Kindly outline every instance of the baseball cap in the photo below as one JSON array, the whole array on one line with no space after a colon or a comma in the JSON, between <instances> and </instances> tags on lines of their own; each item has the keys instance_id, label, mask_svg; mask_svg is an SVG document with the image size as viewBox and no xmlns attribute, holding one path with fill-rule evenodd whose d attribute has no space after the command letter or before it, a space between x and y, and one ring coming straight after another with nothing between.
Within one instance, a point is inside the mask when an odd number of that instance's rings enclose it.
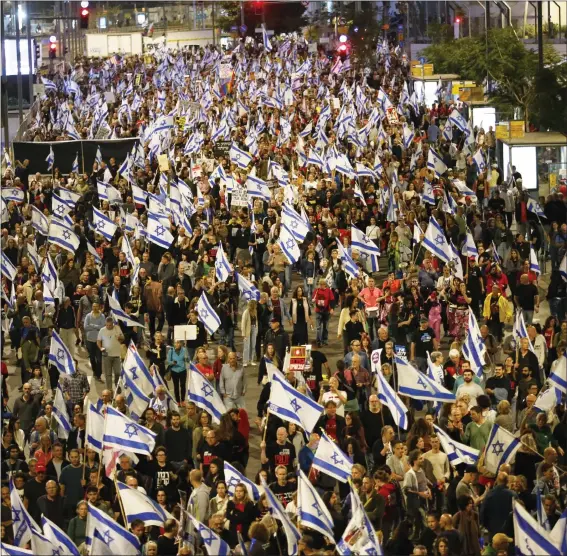
<instances>
[{"instance_id":1,"label":"baseball cap","mask_svg":"<svg viewBox=\"0 0 567 556\"><path fill-rule=\"evenodd\" d=\"M46 466L42 464L38 464L37 466L36 464L36 473L45 473L46 471Z\"/></svg>"},{"instance_id":2,"label":"baseball cap","mask_svg":"<svg viewBox=\"0 0 567 556\"><path fill-rule=\"evenodd\" d=\"M478 471L476 466L474 465L467 465L465 469L465 472L468 473L477 473Z\"/></svg>"},{"instance_id":3,"label":"baseball cap","mask_svg":"<svg viewBox=\"0 0 567 556\"><path fill-rule=\"evenodd\" d=\"M279 322L280 322L279 319L278 319L274 317L273 316L270 320L270 323Z\"/></svg>"}]
</instances>

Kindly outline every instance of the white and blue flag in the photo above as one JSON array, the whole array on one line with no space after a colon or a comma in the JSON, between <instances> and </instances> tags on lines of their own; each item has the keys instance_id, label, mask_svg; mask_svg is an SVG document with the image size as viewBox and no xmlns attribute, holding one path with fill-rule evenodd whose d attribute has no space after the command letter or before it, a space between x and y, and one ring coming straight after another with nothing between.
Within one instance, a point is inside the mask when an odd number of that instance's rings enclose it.
<instances>
[{"instance_id":1,"label":"white and blue flag","mask_svg":"<svg viewBox=\"0 0 567 556\"><path fill-rule=\"evenodd\" d=\"M0 545L0 554L8 556L30 556L34 554L34 551L7 544L3 542Z\"/></svg>"},{"instance_id":2,"label":"white and blue flag","mask_svg":"<svg viewBox=\"0 0 567 556\"><path fill-rule=\"evenodd\" d=\"M229 156L231 163L236 164L240 169L246 169L251 162L253 158L249 153L241 149L234 143L233 143L229 152Z\"/></svg>"},{"instance_id":3,"label":"white and blue flag","mask_svg":"<svg viewBox=\"0 0 567 556\"><path fill-rule=\"evenodd\" d=\"M103 452L103 447L102 440L104 433L104 416L100 413L92 402L89 401L86 409L85 440L89 447L101 455Z\"/></svg>"},{"instance_id":4,"label":"white and blue flag","mask_svg":"<svg viewBox=\"0 0 567 556\"><path fill-rule=\"evenodd\" d=\"M484 465L489 473L497 473L499 468L502 464L509 463L514 455L521 446L520 440L512 435L508 430L496 424L493 424L485 449L484 456Z\"/></svg>"},{"instance_id":5,"label":"white and blue flag","mask_svg":"<svg viewBox=\"0 0 567 556\"><path fill-rule=\"evenodd\" d=\"M221 417L227 410L221 397L209 381L199 370L193 363L189 363L188 386L187 398L198 407L204 410L210 414L214 423L220 423Z\"/></svg>"},{"instance_id":6,"label":"white and blue flag","mask_svg":"<svg viewBox=\"0 0 567 556\"><path fill-rule=\"evenodd\" d=\"M164 224L164 220L150 212L147 223L147 237L149 241L167 249L170 247L174 240L173 236Z\"/></svg>"},{"instance_id":7,"label":"white and blue flag","mask_svg":"<svg viewBox=\"0 0 567 556\"><path fill-rule=\"evenodd\" d=\"M51 339L49 358L50 364L54 365L60 373L71 375L76 372L74 361L72 355L58 333L54 330L52 334Z\"/></svg>"},{"instance_id":8,"label":"white and blue flag","mask_svg":"<svg viewBox=\"0 0 567 556\"><path fill-rule=\"evenodd\" d=\"M0 253L0 266L1 274L5 276L9 280L12 282L15 280L17 273L17 269L10 260L7 256L3 250Z\"/></svg>"},{"instance_id":9,"label":"white and blue flag","mask_svg":"<svg viewBox=\"0 0 567 556\"><path fill-rule=\"evenodd\" d=\"M444 451L447 455L449 462L454 466L462 463L470 465L476 465L480 454L479 450L477 450L467 445L455 441L441 428L434 424L433 426L439 439Z\"/></svg>"},{"instance_id":10,"label":"white and blue flag","mask_svg":"<svg viewBox=\"0 0 567 556\"><path fill-rule=\"evenodd\" d=\"M530 197L528 197L526 204L526 206L527 210L537 215L538 218L545 218L545 214L540 204L536 201Z\"/></svg>"},{"instance_id":11,"label":"white and blue flag","mask_svg":"<svg viewBox=\"0 0 567 556\"><path fill-rule=\"evenodd\" d=\"M378 262L380 255L380 250L376 243L369 238L366 234L354 226L351 226L351 243L352 247L357 249L360 253L365 255L370 258L370 265L372 272L376 272L379 270L378 266Z\"/></svg>"},{"instance_id":12,"label":"white and blue flag","mask_svg":"<svg viewBox=\"0 0 567 556\"><path fill-rule=\"evenodd\" d=\"M192 515L188 511L187 515L193 524L194 532L198 534L203 543L207 555L212 556L229 556L231 552L230 546L223 540L216 533L199 521Z\"/></svg>"},{"instance_id":13,"label":"white and blue flag","mask_svg":"<svg viewBox=\"0 0 567 556\"><path fill-rule=\"evenodd\" d=\"M463 355L470 363L472 369L479 378L482 376L483 371L483 367L486 363L484 358L486 351L484 344L484 340L481 335L477 320L471 308L469 306L469 314L468 329L466 338L462 348Z\"/></svg>"},{"instance_id":14,"label":"white and blue flag","mask_svg":"<svg viewBox=\"0 0 567 556\"><path fill-rule=\"evenodd\" d=\"M77 234L61 221L52 218L49 227L49 234L48 241L74 254L77 252L80 244L80 239Z\"/></svg>"},{"instance_id":15,"label":"white and blue flag","mask_svg":"<svg viewBox=\"0 0 567 556\"><path fill-rule=\"evenodd\" d=\"M474 257L477 262L479 257L478 249L474 240L474 238L471 232L467 230L465 243L463 249L463 254L467 257Z\"/></svg>"},{"instance_id":16,"label":"white and blue flag","mask_svg":"<svg viewBox=\"0 0 567 556\"><path fill-rule=\"evenodd\" d=\"M145 522L145 525L154 525L159 527L163 527L165 521L173 517L169 512L165 510L155 501L136 489L132 488L117 480L116 484L118 493L120 497L128 525L129 525L135 520L141 520Z\"/></svg>"},{"instance_id":17,"label":"white and blue flag","mask_svg":"<svg viewBox=\"0 0 567 556\"><path fill-rule=\"evenodd\" d=\"M432 170L433 170L436 176L439 177L447 171L447 167L443 161L441 156L430 147L428 154L427 167Z\"/></svg>"},{"instance_id":18,"label":"white and blue flag","mask_svg":"<svg viewBox=\"0 0 567 556\"><path fill-rule=\"evenodd\" d=\"M76 174L80 173L79 172L79 161L78 152L73 162L71 171Z\"/></svg>"},{"instance_id":19,"label":"white and blue flag","mask_svg":"<svg viewBox=\"0 0 567 556\"><path fill-rule=\"evenodd\" d=\"M258 197L264 201L269 202L271 198L271 192L266 182L263 180L252 175L249 175L246 182L247 192L249 197Z\"/></svg>"},{"instance_id":20,"label":"white and blue flag","mask_svg":"<svg viewBox=\"0 0 567 556\"><path fill-rule=\"evenodd\" d=\"M310 230L299 214L292 207L287 204L284 204L282 210L282 218L281 223L287 227L299 244L303 243Z\"/></svg>"},{"instance_id":21,"label":"white and blue flag","mask_svg":"<svg viewBox=\"0 0 567 556\"><path fill-rule=\"evenodd\" d=\"M342 262L345 272L350 275L354 278L358 278L361 272L360 268L357 265L354 260L348 252L341 243L340 241L337 241L337 245L339 253L339 257Z\"/></svg>"},{"instance_id":22,"label":"white and blue flag","mask_svg":"<svg viewBox=\"0 0 567 556\"><path fill-rule=\"evenodd\" d=\"M559 272L563 280L563 281L567 282L567 253L566 253L563 258L560 264L559 268Z\"/></svg>"},{"instance_id":23,"label":"white and blue flag","mask_svg":"<svg viewBox=\"0 0 567 556\"><path fill-rule=\"evenodd\" d=\"M542 527L529 513L522 504L513 499L513 514L515 553L519 556L558 556L566 553L561 551L561 545L555 543L552 539L551 534ZM566 544L563 538L562 545Z\"/></svg>"},{"instance_id":24,"label":"white and blue flag","mask_svg":"<svg viewBox=\"0 0 567 556\"><path fill-rule=\"evenodd\" d=\"M155 446L155 439L156 435L150 430L138 424L133 420L111 407L107 406L105 421L105 428L103 438L104 445L112 446L119 450L123 450L147 455L151 455Z\"/></svg>"},{"instance_id":25,"label":"white and blue flag","mask_svg":"<svg viewBox=\"0 0 567 556\"><path fill-rule=\"evenodd\" d=\"M217 251L215 263L215 273L216 277L219 282L225 282L234 270L228 259L221 242L219 244Z\"/></svg>"},{"instance_id":26,"label":"white and blue flag","mask_svg":"<svg viewBox=\"0 0 567 556\"><path fill-rule=\"evenodd\" d=\"M247 301L254 300L259 301L260 297L260 293L258 289L249 281L243 276L239 273L235 272L236 277L238 286L240 292L240 296L244 298Z\"/></svg>"},{"instance_id":27,"label":"white and blue flag","mask_svg":"<svg viewBox=\"0 0 567 556\"><path fill-rule=\"evenodd\" d=\"M44 536L56 547L60 554L68 554L74 556L79 556L79 550L73 541L69 538L67 534L54 523L42 515L41 522Z\"/></svg>"},{"instance_id":28,"label":"white and blue flag","mask_svg":"<svg viewBox=\"0 0 567 556\"><path fill-rule=\"evenodd\" d=\"M299 247L291 231L283 224L280 229L280 232L278 240L278 244L282 252L292 266L301 258L301 252Z\"/></svg>"},{"instance_id":29,"label":"white and blue flag","mask_svg":"<svg viewBox=\"0 0 567 556\"><path fill-rule=\"evenodd\" d=\"M479 148L475 154L473 156L473 160L477 167L478 172L480 173L484 172L487 168L486 160L485 159L481 149Z\"/></svg>"},{"instance_id":30,"label":"white and blue flag","mask_svg":"<svg viewBox=\"0 0 567 556\"><path fill-rule=\"evenodd\" d=\"M1 196L4 201L12 201L18 203L24 202L25 195L23 190L17 187L3 187L1 191Z\"/></svg>"},{"instance_id":31,"label":"white and blue flag","mask_svg":"<svg viewBox=\"0 0 567 556\"><path fill-rule=\"evenodd\" d=\"M40 531L38 526L28 512L13 483L13 478L10 477L9 482L12 522L12 526L15 546L21 547L30 542L33 530Z\"/></svg>"},{"instance_id":32,"label":"white and blue flag","mask_svg":"<svg viewBox=\"0 0 567 556\"><path fill-rule=\"evenodd\" d=\"M556 523L550 533L550 537L555 544L560 548L560 554L567 555L567 509L565 509Z\"/></svg>"},{"instance_id":33,"label":"white and blue flag","mask_svg":"<svg viewBox=\"0 0 567 556\"><path fill-rule=\"evenodd\" d=\"M97 146L97 150L95 156L95 161L99 166L103 161L102 155L101 153L100 146Z\"/></svg>"},{"instance_id":34,"label":"white and blue flag","mask_svg":"<svg viewBox=\"0 0 567 556\"><path fill-rule=\"evenodd\" d=\"M317 531L334 543L334 537L333 530L334 524L333 519L328 509L320 495L300 468L298 477L297 504L299 515L299 523L306 527Z\"/></svg>"},{"instance_id":35,"label":"white and blue flag","mask_svg":"<svg viewBox=\"0 0 567 556\"><path fill-rule=\"evenodd\" d=\"M220 318L209 302L204 291L200 297L196 306L200 321L201 321L210 335L214 334L221 324Z\"/></svg>"},{"instance_id":36,"label":"white and blue flag","mask_svg":"<svg viewBox=\"0 0 567 556\"><path fill-rule=\"evenodd\" d=\"M395 356L395 363L398 381L398 392L411 398L430 401L453 402L456 400L456 396L451 392L423 373L399 357Z\"/></svg>"},{"instance_id":37,"label":"white and blue flag","mask_svg":"<svg viewBox=\"0 0 567 556\"><path fill-rule=\"evenodd\" d=\"M272 377L269 404L269 409L271 413L278 416L283 420L294 423L308 432L312 432L316 425L323 411L323 406L317 403L308 396L299 392L278 373L274 373Z\"/></svg>"},{"instance_id":38,"label":"white and blue flag","mask_svg":"<svg viewBox=\"0 0 567 556\"><path fill-rule=\"evenodd\" d=\"M93 550L96 544L95 539L95 531L99 535L101 544L109 549L111 554L126 556L139 556L141 547L138 538L133 534L120 525L104 511L100 510L89 502L88 508L85 543L91 547L91 553L96 554L101 554ZM108 409L116 412L112 407Z\"/></svg>"},{"instance_id":39,"label":"white and blue flag","mask_svg":"<svg viewBox=\"0 0 567 556\"><path fill-rule=\"evenodd\" d=\"M425 178L423 187L422 198L423 202L433 205L437 204L434 193L433 187L431 183Z\"/></svg>"},{"instance_id":40,"label":"white and blue flag","mask_svg":"<svg viewBox=\"0 0 567 556\"><path fill-rule=\"evenodd\" d=\"M118 294L115 290L114 295L109 295L107 299L108 299L109 306L112 316L115 321L120 321L125 322L126 326L133 327L141 327L140 323L132 316L128 315L122 308L117 298L115 297Z\"/></svg>"},{"instance_id":41,"label":"white and blue flag","mask_svg":"<svg viewBox=\"0 0 567 556\"><path fill-rule=\"evenodd\" d=\"M122 394L123 394L130 411L130 416L134 421L138 422L147 408L151 400L139 387L130 375L123 370L120 379L123 389Z\"/></svg>"},{"instance_id":42,"label":"white and blue flag","mask_svg":"<svg viewBox=\"0 0 567 556\"><path fill-rule=\"evenodd\" d=\"M58 437L67 440L72 428L71 420L68 413L67 406L60 383L56 390L52 409L53 415L59 424L58 431Z\"/></svg>"},{"instance_id":43,"label":"white and blue flag","mask_svg":"<svg viewBox=\"0 0 567 556\"><path fill-rule=\"evenodd\" d=\"M36 231L45 236L49 235L49 219L38 209L35 206L31 205L32 213L32 221L31 219L32 226Z\"/></svg>"},{"instance_id":44,"label":"white and blue flag","mask_svg":"<svg viewBox=\"0 0 567 556\"><path fill-rule=\"evenodd\" d=\"M312 464L312 467L342 482L346 483L351 476L353 463L351 459L341 450L337 444L330 439L323 430Z\"/></svg>"},{"instance_id":45,"label":"white and blue flag","mask_svg":"<svg viewBox=\"0 0 567 556\"><path fill-rule=\"evenodd\" d=\"M72 207L69 207L68 203L55 193L53 193L52 198L52 214L62 219L72 210Z\"/></svg>"},{"instance_id":46,"label":"white and blue flag","mask_svg":"<svg viewBox=\"0 0 567 556\"><path fill-rule=\"evenodd\" d=\"M266 52L271 52L273 48L269 39L267 31L264 24L262 24L262 33L263 45Z\"/></svg>"},{"instance_id":47,"label":"white and blue flag","mask_svg":"<svg viewBox=\"0 0 567 556\"><path fill-rule=\"evenodd\" d=\"M53 170L54 160L54 154L51 144L50 147L49 153L46 159L45 160L47 163L47 170L48 172Z\"/></svg>"},{"instance_id":48,"label":"white and blue flag","mask_svg":"<svg viewBox=\"0 0 567 556\"><path fill-rule=\"evenodd\" d=\"M548 378L554 387L558 389L565 394L567 394L567 355L563 354L555 363L552 367L551 372Z\"/></svg>"},{"instance_id":49,"label":"white and blue flag","mask_svg":"<svg viewBox=\"0 0 567 556\"><path fill-rule=\"evenodd\" d=\"M262 493L260 487L241 473L226 461L224 464L224 474L228 494L233 496L236 485L243 484L247 490L249 496L251 500L258 501Z\"/></svg>"},{"instance_id":50,"label":"white and blue flag","mask_svg":"<svg viewBox=\"0 0 567 556\"><path fill-rule=\"evenodd\" d=\"M422 245L434 255L446 263L448 263L452 258L452 252L443 230L435 218L431 215Z\"/></svg>"},{"instance_id":51,"label":"white and blue flag","mask_svg":"<svg viewBox=\"0 0 567 556\"><path fill-rule=\"evenodd\" d=\"M93 207L93 223L95 232L100 234L104 237L110 242L113 238L118 227L115 223L102 212L95 207Z\"/></svg>"},{"instance_id":52,"label":"white and blue flag","mask_svg":"<svg viewBox=\"0 0 567 556\"><path fill-rule=\"evenodd\" d=\"M533 247L533 246L530 245L530 255L529 264L530 270L539 275L541 272L538 260L537 255Z\"/></svg>"}]
</instances>

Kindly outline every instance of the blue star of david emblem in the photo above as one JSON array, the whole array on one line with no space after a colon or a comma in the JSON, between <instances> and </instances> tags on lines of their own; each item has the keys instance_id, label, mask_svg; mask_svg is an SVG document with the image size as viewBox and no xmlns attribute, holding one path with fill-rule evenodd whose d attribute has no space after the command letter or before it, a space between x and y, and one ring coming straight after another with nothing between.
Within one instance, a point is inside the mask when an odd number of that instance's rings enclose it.
<instances>
[{"instance_id":1,"label":"blue star of david emblem","mask_svg":"<svg viewBox=\"0 0 567 556\"><path fill-rule=\"evenodd\" d=\"M295 220L292 220L291 225L291 226L293 229L297 229L299 226L299 222Z\"/></svg>"},{"instance_id":2,"label":"blue star of david emblem","mask_svg":"<svg viewBox=\"0 0 567 556\"><path fill-rule=\"evenodd\" d=\"M125 432L128 435L130 439L134 436L138 436L138 431L135 425L130 423L126 424Z\"/></svg>"},{"instance_id":3,"label":"blue star of david emblem","mask_svg":"<svg viewBox=\"0 0 567 556\"><path fill-rule=\"evenodd\" d=\"M131 372L133 380L137 380L138 379L137 372L137 368L135 367L133 367L129 369L129 372Z\"/></svg>"},{"instance_id":4,"label":"blue star of david emblem","mask_svg":"<svg viewBox=\"0 0 567 556\"><path fill-rule=\"evenodd\" d=\"M20 520L20 518L21 510L17 510L13 508L12 509L13 522L19 522Z\"/></svg>"},{"instance_id":5,"label":"blue star of david emblem","mask_svg":"<svg viewBox=\"0 0 567 556\"><path fill-rule=\"evenodd\" d=\"M212 396L213 395L213 391L212 387L208 384L203 384L202 388L201 389L205 396L206 397Z\"/></svg>"},{"instance_id":6,"label":"blue star of david emblem","mask_svg":"<svg viewBox=\"0 0 567 556\"><path fill-rule=\"evenodd\" d=\"M52 549L52 556L61 556L61 550L57 548L56 549Z\"/></svg>"},{"instance_id":7,"label":"blue star of david emblem","mask_svg":"<svg viewBox=\"0 0 567 556\"><path fill-rule=\"evenodd\" d=\"M71 236L71 234L68 230L64 230L62 233L63 236L65 240L69 240Z\"/></svg>"},{"instance_id":8,"label":"blue star of david emblem","mask_svg":"<svg viewBox=\"0 0 567 556\"><path fill-rule=\"evenodd\" d=\"M363 241L365 244L369 244L371 242L369 238L367 236L363 236Z\"/></svg>"},{"instance_id":9,"label":"blue star of david emblem","mask_svg":"<svg viewBox=\"0 0 567 556\"><path fill-rule=\"evenodd\" d=\"M240 157L240 154L236 153L238 154L234 154L233 157L235 161L239 161Z\"/></svg>"},{"instance_id":10,"label":"blue star of david emblem","mask_svg":"<svg viewBox=\"0 0 567 556\"><path fill-rule=\"evenodd\" d=\"M102 535L106 544L110 545L113 541L114 539L111 537L110 530L107 529Z\"/></svg>"},{"instance_id":11,"label":"blue star of david emblem","mask_svg":"<svg viewBox=\"0 0 567 556\"><path fill-rule=\"evenodd\" d=\"M105 222L101 220L99 222L98 220L96 227L99 229L104 229L105 225Z\"/></svg>"},{"instance_id":12,"label":"blue star of david emblem","mask_svg":"<svg viewBox=\"0 0 567 556\"><path fill-rule=\"evenodd\" d=\"M55 210L56 210L56 212L60 214L64 214L65 211L65 207L62 205L58 205Z\"/></svg>"},{"instance_id":13,"label":"blue star of david emblem","mask_svg":"<svg viewBox=\"0 0 567 556\"><path fill-rule=\"evenodd\" d=\"M248 300L248 301L252 299L252 293L248 290L246 290L242 292L242 297L244 297L244 299Z\"/></svg>"},{"instance_id":14,"label":"blue star of david emblem","mask_svg":"<svg viewBox=\"0 0 567 556\"><path fill-rule=\"evenodd\" d=\"M504 451L504 446L502 442L498 441L494 443L492 447L493 454L497 455L495 456L500 456Z\"/></svg>"},{"instance_id":15,"label":"blue star of david emblem","mask_svg":"<svg viewBox=\"0 0 567 556\"><path fill-rule=\"evenodd\" d=\"M65 352L63 348L59 348L57 351L57 359L60 360L64 360L65 356Z\"/></svg>"},{"instance_id":16,"label":"blue star of david emblem","mask_svg":"<svg viewBox=\"0 0 567 556\"><path fill-rule=\"evenodd\" d=\"M424 381L422 377L421 376L417 382L417 383L425 389L427 388L426 383Z\"/></svg>"},{"instance_id":17,"label":"blue star of david emblem","mask_svg":"<svg viewBox=\"0 0 567 556\"><path fill-rule=\"evenodd\" d=\"M199 532L204 543L208 546L210 546L215 539L214 538L212 531L201 525L200 527L199 525Z\"/></svg>"},{"instance_id":18,"label":"blue star of david emblem","mask_svg":"<svg viewBox=\"0 0 567 556\"><path fill-rule=\"evenodd\" d=\"M436 244L439 245L443 245L445 241L445 237L440 234L438 234L435 239Z\"/></svg>"},{"instance_id":19,"label":"blue star of david emblem","mask_svg":"<svg viewBox=\"0 0 567 556\"><path fill-rule=\"evenodd\" d=\"M239 484L240 484L241 481L237 478L239 477L232 476L228 481L228 487L234 487Z\"/></svg>"},{"instance_id":20,"label":"blue star of david emblem","mask_svg":"<svg viewBox=\"0 0 567 556\"><path fill-rule=\"evenodd\" d=\"M338 454L334 453L331 457L331 458L335 465L342 465L343 463L343 461Z\"/></svg>"},{"instance_id":21,"label":"blue star of david emblem","mask_svg":"<svg viewBox=\"0 0 567 556\"><path fill-rule=\"evenodd\" d=\"M298 400L294 398L290 403L290 404L293 408L295 412L298 412L301 408L301 407L297 401Z\"/></svg>"},{"instance_id":22,"label":"blue star of david emblem","mask_svg":"<svg viewBox=\"0 0 567 556\"><path fill-rule=\"evenodd\" d=\"M203 320L207 319L208 315L208 310L204 308L199 311L199 314Z\"/></svg>"},{"instance_id":23,"label":"blue star of david emblem","mask_svg":"<svg viewBox=\"0 0 567 556\"><path fill-rule=\"evenodd\" d=\"M156 235L160 237L166 232L165 227L164 227L160 225L156 227Z\"/></svg>"},{"instance_id":24,"label":"blue star of david emblem","mask_svg":"<svg viewBox=\"0 0 567 556\"><path fill-rule=\"evenodd\" d=\"M378 552L377 551L374 547L371 547L367 549L366 553L371 556L378 556Z\"/></svg>"},{"instance_id":25,"label":"blue star of david emblem","mask_svg":"<svg viewBox=\"0 0 567 556\"><path fill-rule=\"evenodd\" d=\"M293 239L289 238L286 243L286 247L289 249L291 249L293 248L295 243Z\"/></svg>"},{"instance_id":26,"label":"blue star of david emblem","mask_svg":"<svg viewBox=\"0 0 567 556\"><path fill-rule=\"evenodd\" d=\"M535 556L535 554L529 545L527 536L524 540L525 540L525 547L527 552L533 556Z\"/></svg>"},{"instance_id":27,"label":"blue star of david emblem","mask_svg":"<svg viewBox=\"0 0 567 556\"><path fill-rule=\"evenodd\" d=\"M324 514L323 513L320 509L319 504L316 502L314 502L311 507L317 512L317 517L319 517Z\"/></svg>"}]
</instances>

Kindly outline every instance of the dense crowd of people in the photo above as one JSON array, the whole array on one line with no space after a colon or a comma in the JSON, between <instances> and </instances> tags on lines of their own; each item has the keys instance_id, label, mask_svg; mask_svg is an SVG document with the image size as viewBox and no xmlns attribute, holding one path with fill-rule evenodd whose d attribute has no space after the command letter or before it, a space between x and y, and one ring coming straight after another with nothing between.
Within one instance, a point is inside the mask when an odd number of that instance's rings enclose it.
<instances>
[{"instance_id":1,"label":"dense crowd of people","mask_svg":"<svg viewBox=\"0 0 567 556\"><path fill-rule=\"evenodd\" d=\"M83 555L93 546L88 523L94 507L134 534L144 555L216 554L200 529L188 527L187 512L237 552L251 555L272 554L372 553L355 543L373 535L352 528L362 511L386 555L505 556L520 542L514 511L519 501L560 554L565 531L567 443L565 352L567 345L567 207L562 190L535 201L514 166L505 173L496 160L494 131L471 128L467 106L439 91L439 102L428 108L412 89L408 63L398 48L379 42L372 64L310 52L300 37L245 42L229 53L215 47L158 50L152 55L79 60L66 75L49 76L37 115L25 136L29 142L93 139L102 128L109 138L139 137L139 143L125 160L117 160L106 141L91 169L65 168L51 158L43 173L31 174L28 159L12 161L6 153L2 178L2 544L24 547L13 505L18 499L38 526L44 516L63 531ZM111 407L156 436L151 455L120 450L109 463L105 450L88 441L89 400L103 417ZM310 431L271 412L274 375L279 370L291 388L321 404L321 417ZM399 376L400 360L413 366L451 397L444 403L403 393ZM161 524L130 518L117 492L120 482L152 499L166 517ZM338 480L313 463L319 446L328 438L353 462L349 483ZM497 427L521 442L514 454L493 467L484 451ZM192 372L217 393L225 408L219 419L192 390ZM300 469L321 499L315 515L298 494ZM300 533L292 551L289 532L273 510L272 493ZM483 358L480 366L470 355L471 322L477 323ZM303 372L290 369L290 348L308 345ZM65 370L52 358L54 337L71 356ZM134 356L150 374L143 387L126 363ZM428 241L428 229L437 224L452 255ZM321 516L324 511L333 525L327 536L307 516ZM250 444L260 435L260 462L249 462ZM455 461L449 447L470 447L472 456ZM408 419L402 422L389 390L398 395ZM79 243L71 250L61 237L69 230ZM251 403L249 391L256 382L261 394ZM63 431L61 412L71 423L70 431ZM329 349L345 356L329 362ZM106 90L115 93L115 103L105 101Z\"/></svg>"}]
</instances>

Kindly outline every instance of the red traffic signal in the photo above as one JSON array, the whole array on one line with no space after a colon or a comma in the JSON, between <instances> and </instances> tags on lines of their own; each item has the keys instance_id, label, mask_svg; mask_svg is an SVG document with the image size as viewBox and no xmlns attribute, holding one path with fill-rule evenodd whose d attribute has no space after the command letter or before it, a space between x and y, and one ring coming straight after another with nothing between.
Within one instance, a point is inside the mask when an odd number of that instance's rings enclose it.
<instances>
[{"instance_id":1,"label":"red traffic signal","mask_svg":"<svg viewBox=\"0 0 567 556\"><path fill-rule=\"evenodd\" d=\"M80 28L85 29L87 29L89 25L89 17L90 13L88 8L83 8L80 13Z\"/></svg>"},{"instance_id":2,"label":"red traffic signal","mask_svg":"<svg viewBox=\"0 0 567 556\"><path fill-rule=\"evenodd\" d=\"M455 23L460 24L462 21L461 17L456 17L455 19Z\"/></svg>"},{"instance_id":3,"label":"red traffic signal","mask_svg":"<svg viewBox=\"0 0 567 556\"><path fill-rule=\"evenodd\" d=\"M57 55L57 43L53 42L50 42L49 49L49 58L51 59L55 59Z\"/></svg>"},{"instance_id":4,"label":"red traffic signal","mask_svg":"<svg viewBox=\"0 0 567 556\"><path fill-rule=\"evenodd\" d=\"M338 52L342 53L346 53L347 51L347 46L345 44L341 44L338 48Z\"/></svg>"}]
</instances>

